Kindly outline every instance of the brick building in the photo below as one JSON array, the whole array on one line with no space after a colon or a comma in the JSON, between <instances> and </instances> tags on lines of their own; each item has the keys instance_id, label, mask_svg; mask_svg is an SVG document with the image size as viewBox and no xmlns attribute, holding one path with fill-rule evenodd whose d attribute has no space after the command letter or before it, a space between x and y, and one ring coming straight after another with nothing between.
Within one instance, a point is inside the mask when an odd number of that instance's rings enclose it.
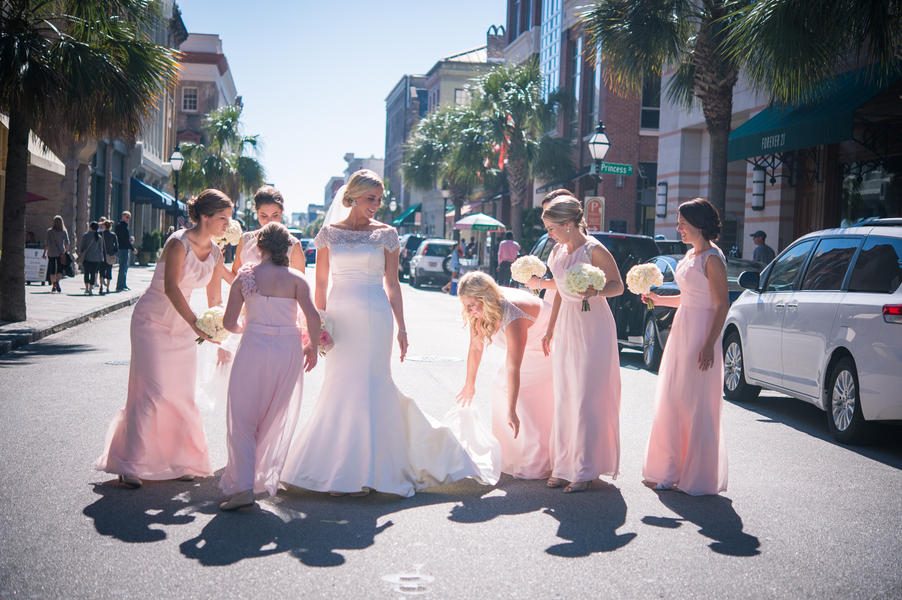
<instances>
[{"instance_id":1,"label":"brick building","mask_svg":"<svg viewBox=\"0 0 902 600\"><path fill-rule=\"evenodd\" d=\"M416 222L416 207L422 205L423 193L417 190L412 190L405 185L401 173L401 167L403 160L404 147L411 132L422 117L426 115L428 103L428 93L425 86L426 78L422 75L403 75L386 98L386 119L384 181L391 198L394 199L402 213L410 208L414 207L410 221L412 225Z\"/></svg>"}]
</instances>

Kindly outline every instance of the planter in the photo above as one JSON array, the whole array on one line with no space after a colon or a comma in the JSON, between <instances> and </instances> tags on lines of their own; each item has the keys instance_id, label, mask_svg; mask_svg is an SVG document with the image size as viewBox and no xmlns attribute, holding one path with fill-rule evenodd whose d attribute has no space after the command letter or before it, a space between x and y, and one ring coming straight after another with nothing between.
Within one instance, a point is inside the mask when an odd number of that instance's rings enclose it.
<instances>
[{"instance_id":1,"label":"planter","mask_svg":"<svg viewBox=\"0 0 902 600\"><path fill-rule=\"evenodd\" d=\"M141 251L138 255L138 264L142 266L148 266L151 262L152 258L155 258L156 253L145 252Z\"/></svg>"}]
</instances>

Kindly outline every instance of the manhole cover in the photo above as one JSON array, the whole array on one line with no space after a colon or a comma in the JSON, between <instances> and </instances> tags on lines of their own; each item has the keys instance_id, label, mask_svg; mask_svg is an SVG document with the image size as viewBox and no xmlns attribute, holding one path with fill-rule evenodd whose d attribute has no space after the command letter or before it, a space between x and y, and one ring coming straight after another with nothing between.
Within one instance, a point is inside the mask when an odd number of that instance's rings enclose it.
<instances>
[{"instance_id":1,"label":"manhole cover","mask_svg":"<svg viewBox=\"0 0 902 600\"><path fill-rule=\"evenodd\" d=\"M115 366L129 366L130 364L130 360L115 360L113 361L108 361L104 364Z\"/></svg>"},{"instance_id":2,"label":"manhole cover","mask_svg":"<svg viewBox=\"0 0 902 600\"><path fill-rule=\"evenodd\" d=\"M461 362L464 360L461 358L453 357L431 356L408 356L404 359L407 361L420 362L434 362L438 363L443 362Z\"/></svg>"}]
</instances>

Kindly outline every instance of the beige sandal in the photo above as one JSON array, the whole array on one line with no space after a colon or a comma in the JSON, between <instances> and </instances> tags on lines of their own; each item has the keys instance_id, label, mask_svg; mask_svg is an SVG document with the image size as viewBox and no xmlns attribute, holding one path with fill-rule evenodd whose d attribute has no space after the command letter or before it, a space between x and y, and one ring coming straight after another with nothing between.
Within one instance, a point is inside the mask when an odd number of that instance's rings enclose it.
<instances>
[{"instance_id":1,"label":"beige sandal","mask_svg":"<svg viewBox=\"0 0 902 600\"><path fill-rule=\"evenodd\" d=\"M547 482L547 487L552 488L557 488L564 487L567 483L567 481L559 478L550 477Z\"/></svg>"}]
</instances>

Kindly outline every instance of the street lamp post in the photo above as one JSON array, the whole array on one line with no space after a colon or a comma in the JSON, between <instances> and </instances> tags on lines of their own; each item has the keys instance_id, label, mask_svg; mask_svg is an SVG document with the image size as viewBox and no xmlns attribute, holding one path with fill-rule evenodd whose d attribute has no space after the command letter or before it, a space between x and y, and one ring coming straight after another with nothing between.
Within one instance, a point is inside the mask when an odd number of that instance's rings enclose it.
<instances>
[{"instance_id":1,"label":"street lamp post","mask_svg":"<svg viewBox=\"0 0 902 600\"><path fill-rule=\"evenodd\" d=\"M599 195L599 185L602 180L601 169L601 164L605 157L607 152L610 147L610 143L604 129L603 121L600 120L595 133L590 138L587 143L588 149L591 156L595 163L596 186L595 197Z\"/></svg>"},{"instance_id":2,"label":"street lamp post","mask_svg":"<svg viewBox=\"0 0 902 600\"><path fill-rule=\"evenodd\" d=\"M174 188L176 204L179 201L179 173L184 163L184 157L180 151L180 147L177 145L169 160L172 169L175 174ZM175 208L178 209L178 203Z\"/></svg>"}]
</instances>

